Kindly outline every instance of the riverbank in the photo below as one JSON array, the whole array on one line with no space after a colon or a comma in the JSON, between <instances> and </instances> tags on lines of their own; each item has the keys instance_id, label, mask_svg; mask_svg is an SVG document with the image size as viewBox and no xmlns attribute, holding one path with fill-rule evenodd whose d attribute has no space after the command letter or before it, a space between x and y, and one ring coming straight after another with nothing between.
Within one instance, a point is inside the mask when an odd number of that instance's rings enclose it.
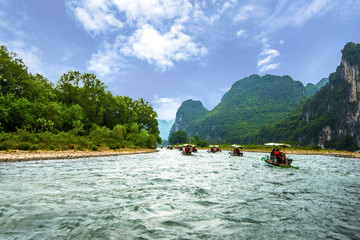
<instances>
[{"instance_id":1,"label":"riverbank","mask_svg":"<svg viewBox=\"0 0 360 240\"><path fill-rule=\"evenodd\" d=\"M71 150L61 151L28 151L22 150L4 151L0 151L0 162L6 162L25 161L40 160L63 159L85 158L92 157L113 156L122 155L137 154L152 153L158 151L153 149L129 149L125 148L127 149L108 150L92 151L88 150L84 151Z\"/></svg>"}]
</instances>

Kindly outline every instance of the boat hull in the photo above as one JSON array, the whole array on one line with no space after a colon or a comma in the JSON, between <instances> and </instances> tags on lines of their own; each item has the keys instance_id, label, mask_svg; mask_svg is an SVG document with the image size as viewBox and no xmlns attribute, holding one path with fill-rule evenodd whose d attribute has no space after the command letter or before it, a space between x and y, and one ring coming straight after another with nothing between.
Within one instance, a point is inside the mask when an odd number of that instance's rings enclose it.
<instances>
[{"instance_id":1,"label":"boat hull","mask_svg":"<svg viewBox=\"0 0 360 240\"><path fill-rule=\"evenodd\" d=\"M261 160L266 164L273 167L280 168L290 168L299 169L299 167L295 167L288 164L279 164L274 161L271 160L265 157L264 156Z\"/></svg>"},{"instance_id":2,"label":"boat hull","mask_svg":"<svg viewBox=\"0 0 360 240\"><path fill-rule=\"evenodd\" d=\"M238 155L233 153L234 152L229 152L230 157L231 156L235 156L242 157L243 155L242 151L239 155L238 153Z\"/></svg>"}]
</instances>

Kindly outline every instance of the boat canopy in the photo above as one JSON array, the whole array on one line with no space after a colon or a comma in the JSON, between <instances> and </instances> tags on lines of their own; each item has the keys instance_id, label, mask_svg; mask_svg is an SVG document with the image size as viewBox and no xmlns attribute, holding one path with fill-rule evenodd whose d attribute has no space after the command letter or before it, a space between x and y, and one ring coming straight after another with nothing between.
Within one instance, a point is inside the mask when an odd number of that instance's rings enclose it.
<instances>
[{"instance_id":1,"label":"boat canopy","mask_svg":"<svg viewBox=\"0 0 360 240\"><path fill-rule=\"evenodd\" d=\"M238 145L234 145L236 144L232 145L230 145L234 148L244 148L242 146Z\"/></svg>"},{"instance_id":2,"label":"boat canopy","mask_svg":"<svg viewBox=\"0 0 360 240\"><path fill-rule=\"evenodd\" d=\"M266 143L263 145L270 146L276 146L287 147L291 147L291 145L282 143Z\"/></svg>"}]
</instances>

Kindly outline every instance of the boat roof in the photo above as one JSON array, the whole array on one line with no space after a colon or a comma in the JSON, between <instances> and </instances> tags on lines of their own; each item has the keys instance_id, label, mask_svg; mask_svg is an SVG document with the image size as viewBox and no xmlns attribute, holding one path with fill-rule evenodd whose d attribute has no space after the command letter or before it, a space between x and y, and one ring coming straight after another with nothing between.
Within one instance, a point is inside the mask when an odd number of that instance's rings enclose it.
<instances>
[{"instance_id":1,"label":"boat roof","mask_svg":"<svg viewBox=\"0 0 360 240\"><path fill-rule=\"evenodd\" d=\"M238 145L234 145L236 144L232 145L230 145L234 148L244 148L242 146Z\"/></svg>"},{"instance_id":2,"label":"boat roof","mask_svg":"<svg viewBox=\"0 0 360 240\"><path fill-rule=\"evenodd\" d=\"M291 145L283 143L266 143L263 145L270 146L278 146L287 147L291 147Z\"/></svg>"}]
</instances>

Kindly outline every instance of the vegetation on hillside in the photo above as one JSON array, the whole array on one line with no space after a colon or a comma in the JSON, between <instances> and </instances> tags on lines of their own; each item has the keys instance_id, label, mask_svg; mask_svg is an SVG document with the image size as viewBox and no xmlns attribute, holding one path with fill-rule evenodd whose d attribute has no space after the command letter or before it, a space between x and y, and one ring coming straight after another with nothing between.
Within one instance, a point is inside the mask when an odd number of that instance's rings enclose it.
<instances>
[{"instance_id":1,"label":"vegetation on hillside","mask_svg":"<svg viewBox=\"0 0 360 240\"><path fill-rule=\"evenodd\" d=\"M184 130L191 136L198 135L202 138L206 138L210 143L216 143L243 142L246 136L258 130L264 125L274 123L282 119L290 113L296 105L308 96L302 83L294 80L288 76L282 76L266 75L262 77L255 74L234 83L232 87L223 97L220 103L211 111L200 110L193 110L198 108L193 107L199 105L198 101L187 100L178 110L176 121L174 125L178 126L178 130ZM184 116L190 116L185 119ZM175 130L173 126L172 132Z\"/></svg>"},{"instance_id":2,"label":"vegetation on hillside","mask_svg":"<svg viewBox=\"0 0 360 240\"><path fill-rule=\"evenodd\" d=\"M42 75L29 73L22 60L17 58L15 53L9 51L5 46L0 46L0 149L10 149L14 148L25 149L80 149L91 148L95 150L101 147L119 148L124 147L151 147L158 142L160 142L157 115L150 104L142 98L135 100L129 97L117 96L106 90L106 86L93 74L70 70L62 75L55 86Z\"/></svg>"}]
</instances>

